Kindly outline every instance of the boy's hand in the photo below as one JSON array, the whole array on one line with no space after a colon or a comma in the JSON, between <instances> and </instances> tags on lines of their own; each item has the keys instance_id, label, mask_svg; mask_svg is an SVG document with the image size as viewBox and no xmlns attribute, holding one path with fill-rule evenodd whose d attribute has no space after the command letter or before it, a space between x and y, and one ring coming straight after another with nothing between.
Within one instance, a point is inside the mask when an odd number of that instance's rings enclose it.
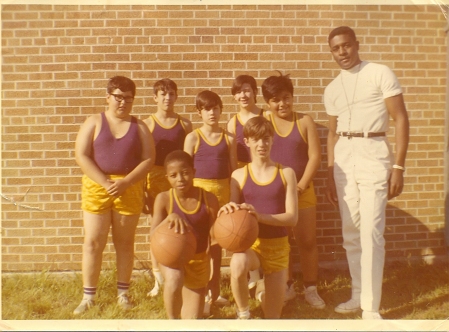
<instances>
[{"instance_id":1,"label":"boy's hand","mask_svg":"<svg viewBox=\"0 0 449 332\"><path fill-rule=\"evenodd\" d=\"M240 205L240 208L243 209L248 210L249 213L256 217L256 218L259 222L259 215L255 209L253 205L245 203L244 203Z\"/></svg>"},{"instance_id":2,"label":"boy's hand","mask_svg":"<svg viewBox=\"0 0 449 332\"><path fill-rule=\"evenodd\" d=\"M217 217L218 217L223 213L228 214L240 209L240 205L236 203L232 202L230 202L226 204L219 209Z\"/></svg>"},{"instance_id":3,"label":"boy's hand","mask_svg":"<svg viewBox=\"0 0 449 332\"><path fill-rule=\"evenodd\" d=\"M334 177L330 178L329 179L327 185L326 191L325 193L328 200L333 206L335 208L339 207L338 206L338 199L335 182L333 178Z\"/></svg>"},{"instance_id":4,"label":"boy's hand","mask_svg":"<svg viewBox=\"0 0 449 332\"><path fill-rule=\"evenodd\" d=\"M170 229L174 228L174 231L177 233L183 234L190 231L189 228L189 224L182 218L177 214L173 213L168 216L167 216L163 222L168 222L169 226Z\"/></svg>"},{"instance_id":5,"label":"boy's hand","mask_svg":"<svg viewBox=\"0 0 449 332\"><path fill-rule=\"evenodd\" d=\"M125 191L129 185L126 180L122 179L114 180L109 179L106 181L110 184L109 187L105 188L107 191L109 195L116 197L120 197Z\"/></svg>"}]
</instances>

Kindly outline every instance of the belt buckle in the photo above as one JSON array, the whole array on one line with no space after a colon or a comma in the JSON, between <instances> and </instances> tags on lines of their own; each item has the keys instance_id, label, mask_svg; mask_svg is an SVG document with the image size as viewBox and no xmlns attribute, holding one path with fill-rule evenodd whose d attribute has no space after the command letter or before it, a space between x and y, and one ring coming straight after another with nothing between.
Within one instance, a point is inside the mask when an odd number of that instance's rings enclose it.
<instances>
[{"instance_id":1,"label":"belt buckle","mask_svg":"<svg viewBox=\"0 0 449 332\"><path fill-rule=\"evenodd\" d=\"M351 132L347 131L349 132L346 133L348 140L351 140L352 139L352 135Z\"/></svg>"}]
</instances>

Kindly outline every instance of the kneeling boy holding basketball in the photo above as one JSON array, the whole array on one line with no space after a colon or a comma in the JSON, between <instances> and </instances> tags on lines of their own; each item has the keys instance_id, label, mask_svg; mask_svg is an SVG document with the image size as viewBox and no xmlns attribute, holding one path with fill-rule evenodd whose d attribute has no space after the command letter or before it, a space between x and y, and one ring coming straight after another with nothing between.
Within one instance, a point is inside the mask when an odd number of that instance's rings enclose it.
<instances>
[{"instance_id":1,"label":"kneeling boy holding basketball","mask_svg":"<svg viewBox=\"0 0 449 332\"><path fill-rule=\"evenodd\" d=\"M274 131L272 124L266 119L262 117L253 117L245 124L244 133L245 144L249 147L252 161L244 167L233 171L231 179L231 202L222 207L218 213L231 213L235 210L246 209L257 217L259 224L259 233L258 238L249 250L233 253L230 264L231 274L231 287L237 306L237 315L239 319L246 319L250 317L248 302L249 294L247 278L248 272L262 267L265 276L264 281L265 291L262 297L262 307L265 318L270 319L280 318L284 301L285 289L288 273L289 253L290 249L287 228L295 225L297 221L297 203L296 176L292 169L273 162L270 157Z\"/></svg>"},{"instance_id":2,"label":"kneeling boy holding basketball","mask_svg":"<svg viewBox=\"0 0 449 332\"><path fill-rule=\"evenodd\" d=\"M169 223L174 231L182 234L189 231L187 226L191 226L197 241L197 249L194 258L185 265L173 268L160 264L160 268L165 280L164 293L164 304L169 319L193 319L201 317L203 312L205 291L210 277L210 257L209 253L210 241L210 230L216 218L218 210L218 200L214 195L193 185L195 171L192 157L184 151L176 150L167 155L164 165L167 178L172 188L157 195L155 200L154 211L151 228L152 235L160 223Z\"/></svg>"}]
</instances>

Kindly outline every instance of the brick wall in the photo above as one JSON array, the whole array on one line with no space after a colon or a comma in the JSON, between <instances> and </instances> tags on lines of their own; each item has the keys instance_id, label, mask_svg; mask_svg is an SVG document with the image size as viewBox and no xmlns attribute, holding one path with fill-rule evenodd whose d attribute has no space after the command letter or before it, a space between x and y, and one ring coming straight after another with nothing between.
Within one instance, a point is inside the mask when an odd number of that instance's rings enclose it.
<instances>
[{"instance_id":1,"label":"brick wall","mask_svg":"<svg viewBox=\"0 0 449 332\"><path fill-rule=\"evenodd\" d=\"M3 271L80 269L83 232L80 205L80 170L74 159L74 141L80 125L89 115L105 110L105 88L108 78L118 74L132 77L138 88L133 113L143 119L155 110L152 95L152 85L158 78L171 77L179 86L178 111L198 125L198 119L193 112L194 96L203 89L212 89L221 95L224 103L223 125L238 108L229 92L233 77L245 73L253 75L259 84L276 70L291 74L295 87L296 110L309 113L317 123L323 147L323 161L315 181L319 201L317 234L321 261L344 261L339 215L324 199L326 168L325 143L327 120L322 101L323 89L339 71L328 50L327 35L334 26L347 25L354 27L361 43L360 52L362 59L386 64L394 70L402 84L411 122L411 136L404 193L389 204L386 234L388 258L445 254L444 232L443 173L446 50L444 29L445 19L438 6L413 5L395 6L373 5L325 5L125 6L2 5L2 200L2 267ZM136 236L136 267L148 266L148 223L142 216ZM105 265L114 259L113 248L107 245ZM258 106L265 106L259 94ZM19 206L23 204L40 210Z\"/></svg>"}]
</instances>

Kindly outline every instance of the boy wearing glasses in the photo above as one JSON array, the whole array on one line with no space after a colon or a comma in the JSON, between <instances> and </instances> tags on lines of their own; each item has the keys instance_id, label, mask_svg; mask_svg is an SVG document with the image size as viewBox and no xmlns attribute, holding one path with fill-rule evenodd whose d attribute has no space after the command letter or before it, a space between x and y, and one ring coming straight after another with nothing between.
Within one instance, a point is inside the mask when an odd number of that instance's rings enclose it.
<instances>
[{"instance_id":1,"label":"boy wearing glasses","mask_svg":"<svg viewBox=\"0 0 449 332\"><path fill-rule=\"evenodd\" d=\"M136 89L135 84L131 79L121 76L115 76L108 81L106 100L108 107L105 112L89 117L81 127L76 139L75 151L76 161L84 174L82 180L82 205L85 237L83 247L82 270L84 294L82 301L74 311L77 316L93 306L102 263L102 254L107 242L109 230L112 226L112 238L116 252L118 305L124 310L132 308L128 293L130 280L133 267L135 231L143 205L143 181L154 163L155 157L154 141L146 125L141 121L130 115Z\"/></svg>"}]
</instances>

